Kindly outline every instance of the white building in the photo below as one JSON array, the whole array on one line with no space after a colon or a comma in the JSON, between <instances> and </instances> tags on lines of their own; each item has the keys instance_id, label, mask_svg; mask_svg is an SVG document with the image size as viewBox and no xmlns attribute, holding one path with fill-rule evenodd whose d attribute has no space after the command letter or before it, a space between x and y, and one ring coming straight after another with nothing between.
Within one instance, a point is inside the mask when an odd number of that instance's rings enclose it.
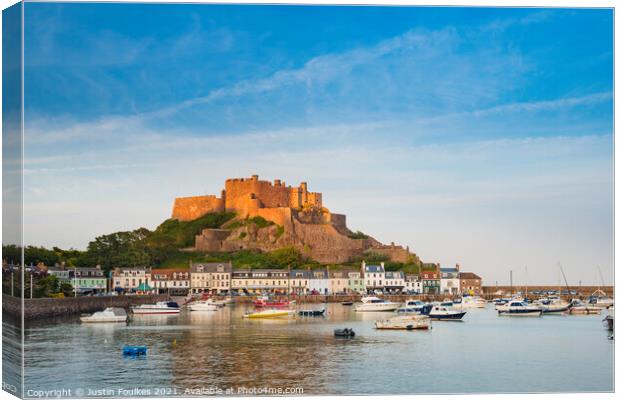
<instances>
[{"instance_id":1,"label":"white building","mask_svg":"<svg viewBox=\"0 0 620 400\"><path fill-rule=\"evenodd\" d=\"M323 270L310 270L310 276L308 288L310 294L318 294L325 295L329 293L330 287L330 283L327 271Z\"/></svg>"},{"instance_id":2,"label":"white building","mask_svg":"<svg viewBox=\"0 0 620 400\"><path fill-rule=\"evenodd\" d=\"M362 263L362 269L364 276L364 281L366 290L383 290L385 282L385 270L383 261L380 265L367 265L364 260Z\"/></svg>"},{"instance_id":3,"label":"white building","mask_svg":"<svg viewBox=\"0 0 620 400\"><path fill-rule=\"evenodd\" d=\"M385 281L384 285L387 292L402 292L405 287L405 277L403 271L386 271L385 274Z\"/></svg>"},{"instance_id":4,"label":"white building","mask_svg":"<svg viewBox=\"0 0 620 400\"><path fill-rule=\"evenodd\" d=\"M422 281L419 277L418 275L409 274L405 276L405 286L404 290L407 292L418 294L422 294L423 292L423 288Z\"/></svg>"},{"instance_id":5,"label":"white building","mask_svg":"<svg viewBox=\"0 0 620 400\"><path fill-rule=\"evenodd\" d=\"M440 293L443 294L457 295L460 294L459 266L457 263L455 268L440 268Z\"/></svg>"},{"instance_id":6,"label":"white building","mask_svg":"<svg viewBox=\"0 0 620 400\"><path fill-rule=\"evenodd\" d=\"M232 265L229 261L228 263L212 263L190 264L190 285L192 293L209 293L216 294L229 292L231 289Z\"/></svg>"},{"instance_id":7,"label":"white building","mask_svg":"<svg viewBox=\"0 0 620 400\"><path fill-rule=\"evenodd\" d=\"M181 269L157 269L152 271L152 285L158 293L168 293L174 295L187 295L190 290L190 271Z\"/></svg>"}]
</instances>

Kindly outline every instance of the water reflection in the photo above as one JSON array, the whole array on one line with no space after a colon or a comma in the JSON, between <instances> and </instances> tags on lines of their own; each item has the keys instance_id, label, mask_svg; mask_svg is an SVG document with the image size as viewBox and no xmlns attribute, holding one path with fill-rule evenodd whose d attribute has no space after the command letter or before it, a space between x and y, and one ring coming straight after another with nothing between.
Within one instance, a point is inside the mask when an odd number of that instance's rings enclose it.
<instances>
[{"instance_id":1,"label":"water reflection","mask_svg":"<svg viewBox=\"0 0 620 400\"><path fill-rule=\"evenodd\" d=\"M537 391L608 391L612 389L613 341L609 341L598 316L555 318L499 318L491 309L468 312L465 323L434 322L430 331L376 331L372 321L395 315L391 313L357 313L352 308L335 304L329 306L324 318L244 319L245 307L226 307L214 312L183 312L178 315L156 315L135 317L127 324L80 324L76 318L31 322L26 329L26 388L49 389L61 386L107 388L147 387L172 387L183 392L185 388L274 387L303 387L306 394L334 393L353 394L380 393L435 393ZM120 349L127 344L148 346L147 358L123 359ZM334 338L333 329L343 327L353 328L357 335L353 340ZM511 365L519 365L519 379L515 379Z\"/></svg>"}]
</instances>

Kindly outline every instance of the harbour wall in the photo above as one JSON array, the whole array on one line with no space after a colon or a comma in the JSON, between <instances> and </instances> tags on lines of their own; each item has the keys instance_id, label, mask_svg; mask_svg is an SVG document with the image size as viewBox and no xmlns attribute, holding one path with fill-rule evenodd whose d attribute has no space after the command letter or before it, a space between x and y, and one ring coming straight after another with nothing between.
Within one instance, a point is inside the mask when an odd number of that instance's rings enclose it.
<instances>
[{"instance_id":1,"label":"harbour wall","mask_svg":"<svg viewBox=\"0 0 620 400\"><path fill-rule=\"evenodd\" d=\"M159 301L164 301L170 298L168 295L121 295L117 296L101 296L69 298L50 298L24 299L24 319L27 320L93 312L102 310L108 307L118 307L127 309L134 305L153 303ZM2 294L2 312L17 317L21 315L22 307L21 298Z\"/></svg>"}]
</instances>

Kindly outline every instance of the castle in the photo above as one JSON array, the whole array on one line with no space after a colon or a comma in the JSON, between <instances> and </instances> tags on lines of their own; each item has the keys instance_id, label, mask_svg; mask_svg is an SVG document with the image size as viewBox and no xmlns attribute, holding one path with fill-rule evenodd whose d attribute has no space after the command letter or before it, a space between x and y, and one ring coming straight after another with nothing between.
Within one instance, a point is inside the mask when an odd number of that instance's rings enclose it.
<instances>
[{"instance_id":1,"label":"castle","mask_svg":"<svg viewBox=\"0 0 620 400\"><path fill-rule=\"evenodd\" d=\"M414 255L409 253L409 249L393 245L384 245L370 237L362 238L352 237L352 232L346 227L346 215L332 213L323 206L321 193L309 192L305 181L297 187L288 186L279 179L272 181L261 181L257 174L247 178L227 179L220 197L210 195L176 198L173 205L172 218L182 221L191 221L208 213L223 212L235 212L236 219L226 224L220 229L204 229L196 236L194 249L199 251L218 252L226 252L250 249L269 251L288 246L293 246L306 255L322 263L341 263L362 255L365 251L370 250L387 255L394 261L408 262ZM265 227L259 227L254 224L243 222L254 217L260 217L272 224Z\"/></svg>"},{"instance_id":2,"label":"castle","mask_svg":"<svg viewBox=\"0 0 620 400\"><path fill-rule=\"evenodd\" d=\"M259 180L258 175L254 175L250 178L244 178L226 179L225 188L221 193L221 197L211 195L176 198L173 207L172 218L182 221L194 220L208 213L229 211L234 212L241 218L259 216L259 209L270 208L289 208L297 210L312 208L322 209L322 194L308 191L306 182L302 182L299 187L286 186L281 180L277 179L272 182Z\"/></svg>"}]
</instances>

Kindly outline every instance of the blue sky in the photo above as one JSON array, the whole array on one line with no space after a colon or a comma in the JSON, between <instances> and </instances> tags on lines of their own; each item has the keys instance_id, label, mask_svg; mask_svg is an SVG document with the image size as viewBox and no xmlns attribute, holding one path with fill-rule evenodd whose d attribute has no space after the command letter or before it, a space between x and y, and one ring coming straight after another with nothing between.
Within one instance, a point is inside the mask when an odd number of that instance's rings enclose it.
<instances>
[{"instance_id":1,"label":"blue sky","mask_svg":"<svg viewBox=\"0 0 620 400\"><path fill-rule=\"evenodd\" d=\"M506 282L511 268L517 281L526 279L525 266L531 281L558 283L558 260L564 265L570 282L598 283L598 264L608 284L612 277L613 56L611 10L372 7L253 6L27 3L26 8L25 61L26 153L25 234L27 243L83 248L94 235L141 226L152 228L170 215L173 197L219 192L226 178L257 174L266 179L280 178L290 184L308 181L311 190L323 192L325 205L333 211L347 214L350 228L364 230L382 241L406 244L424 259L479 272L487 282Z\"/></svg>"}]
</instances>

